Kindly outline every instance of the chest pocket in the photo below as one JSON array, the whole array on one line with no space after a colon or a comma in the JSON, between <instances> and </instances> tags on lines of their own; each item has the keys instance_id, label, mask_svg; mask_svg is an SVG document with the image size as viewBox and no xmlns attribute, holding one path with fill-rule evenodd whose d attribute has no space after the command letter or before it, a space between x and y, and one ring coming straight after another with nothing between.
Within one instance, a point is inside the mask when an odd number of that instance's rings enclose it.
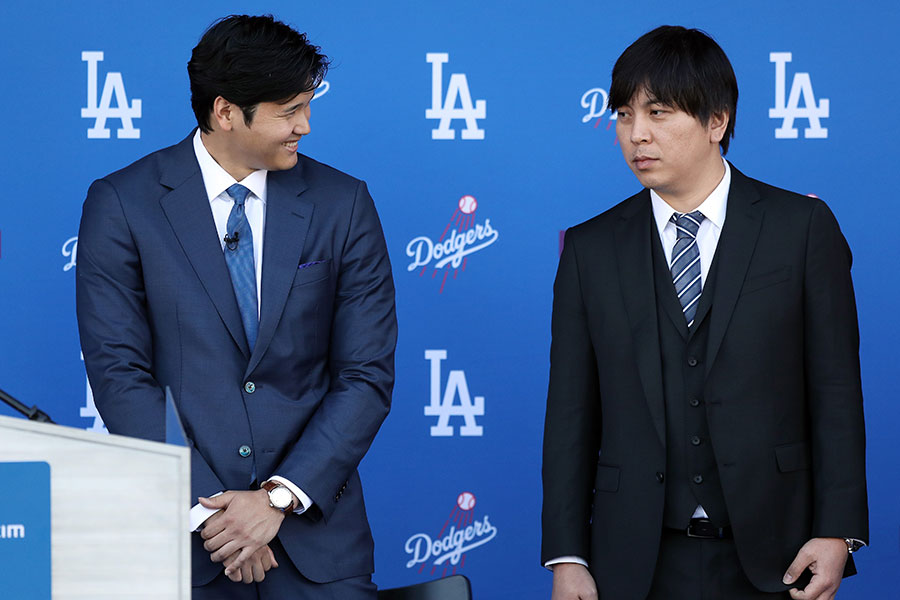
<instances>
[{"instance_id":1,"label":"chest pocket","mask_svg":"<svg viewBox=\"0 0 900 600\"><path fill-rule=\"evenodd\" d=\"M331 273L332 259L327 259L322 261L317 261L298 266L297 272L292 283L292 287L296 287L322 280L328 278Z\"/></svg>"},{"instance_id":2,"label":"chest pocket","mask_svg":"<svg viewBox=\"0 0 900 600\"><path fill-rule=\"evenodd\" d=\"M753 276L746 280L741 290L741 296L746 294L790 280L791 274L791 266L784 266L774 270L758 275Z\"/></svg>"}]
</instances>

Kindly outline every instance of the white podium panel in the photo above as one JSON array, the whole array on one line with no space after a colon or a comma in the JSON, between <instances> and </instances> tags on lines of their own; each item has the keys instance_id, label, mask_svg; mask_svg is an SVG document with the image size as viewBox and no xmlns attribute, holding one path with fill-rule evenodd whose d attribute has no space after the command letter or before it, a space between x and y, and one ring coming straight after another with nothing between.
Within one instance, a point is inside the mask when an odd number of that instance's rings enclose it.
<instances>
[{"instance_id":1,"label":"white podium panel","mask_svg":"<svg viewBox=\"0 0 900 600\"><path fill-rule=\"evenodd\" d=\"M90 433L83 430L0 416L0 455L4 462L46 461L51 466L51 500L52 600L151 600L190 600L190 551L189 524L190 456L187 448L119 436ZM16 486L15 482L0 482L0 494L5 486Z\"/></svg>"}]
</instances>

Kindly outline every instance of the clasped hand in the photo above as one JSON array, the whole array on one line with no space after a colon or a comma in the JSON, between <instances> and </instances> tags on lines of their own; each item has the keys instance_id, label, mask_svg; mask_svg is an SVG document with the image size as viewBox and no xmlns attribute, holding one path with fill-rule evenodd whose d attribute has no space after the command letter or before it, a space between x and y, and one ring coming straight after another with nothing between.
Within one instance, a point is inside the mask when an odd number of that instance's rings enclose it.
<instances>
[{"instance_id":1,"label":"clasped hand","mask_svg":"<svg viewBox=\"0 0 900 600\"><path fill-rule=\"evenodd\" d=\"M211 561L224 563L226 576L233 581L248 583L263 580L267 571L278 566L268 544L276 535L284 518L284 514L270 506L267 492L263 490L250 491L228 491L212 498L198 498L203 507L219 510L205 522L200 534L205 541L203 546L211 555Z\"/></svg>"}]
</instances>

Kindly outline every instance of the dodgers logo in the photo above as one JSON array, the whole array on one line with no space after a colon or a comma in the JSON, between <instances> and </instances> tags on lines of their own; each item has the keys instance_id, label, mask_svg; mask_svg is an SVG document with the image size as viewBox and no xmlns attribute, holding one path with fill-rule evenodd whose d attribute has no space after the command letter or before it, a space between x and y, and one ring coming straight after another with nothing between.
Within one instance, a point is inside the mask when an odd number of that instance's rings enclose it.
<instances>
[{"instance_id":1,"label":"dodgers logo","mask_svg":"<svg viewBox=\"0 0 900 600\"><path fill-rule=\"evenodd\" d=\"M430 404L425 406L424 411L425 416L437 416L438 420L436 425L430 427L430 436L435 437L453 437L455 428L449 423L451 417L462 417L464 424L459 427L459 435L465 437L483 437L483 427L477 424L475 417L484 415L485 401L484 396L475 396L474 401L470 394L465 374L463 370L451 370L448 375L447 384L442 396L441 393L441 362L447 358L447 350L425 350L425 357L430 363ZM459 403L454 402L458 396Z\"/></svg>"},{"instance_id":2,"label":"dodgers logo","mask_svg":"<svg viewBox=\"0 0 900 600\"><path fill-rule=\"evenodd\" d=\"M64 257L69 259L63 266L63 271L66 272L77 266L77 249L78 237L74 236L65 241L62 247L61 252Z\"/></svg>"},{"instance_id":3,"label":"dodgers logo","mask_svg":"<svg viewBox=\"0 0 900 600\"><path fill-rule=\"evenodd\" d=\"M123 127L117 129L117 139L140 139L140 130L134 127L133 120L141 117L142 101L134 98L129 105L121 72L107 72L98 104L98 63L104 61L104 53L100 51L85 51L81 53L82 61L87 62L87 106L81 109L81 118L95 118L94 125L87 130L87 138L92 139L110 139L110 131L106 126L107 119L119 119ZM113 95L117 106L112 106Z\"/></svg>"},{"instance_id":4,"label":"dodgers logo","mask_svg":"<svg viewBox=\"0 0 900 600\"><path fill-rule=\"evenodd\" d=\"M769 118L782 119L782 125L775 129L775 139L798 139L798 131L794 126L795 119L807 119L810 126L804 129L804 138L822 139L827 138L828 130L821 126L821 119L829 117L829 99L823 97L817 102L814 94L809 72L798 72L794 74L789 95L785 101L786 77L786 63L792 62L792 52L772 52L769 56L770 62L775 63L775 106L769 110ZM799 106L802 97L804 107Z\"/></svg>"},{"instance_id":5,"label":"dodgers logo","mask_svg":"<svg viewBox=\"0 0 900 600\"><path fill-rule=\"evenodd\" d=\"M608 92L602 88L595 87L589 89L582 95L580 105L588 111L582 116L582 123L586 124L594 120L593 128L596 129L599 125L603 117L609 112L609 115L605 129L609 129L612 124L617 120L617 113L608 110Z\"/></svg>"},{"instance_id":6,"label":"dodgers logo","mask_svg":"<svg viewBox=\"0 0 900 600\"><path fill-rule=\"evenodd\" d=\"M486 131L479 128L477 120L486 118L486 100L480 99L473 103L466 75L461 73L451 74L445 98L443 94L443 64L449 62L449 53L426 53L426 61L432 65L432 107L426 110L426 119L439 119L438 129L432 129L432 139L450 140L455 139L456 131L450 128L451 120L460 119L465 121L466 127L461 134L463 140L484 140ZM461 107L456 107L458 100Z\"/></svg>"},{"instance_id":7,"label":"dodgers logo","mask_svg":"<svg viewBox=\"0 0 900 600\"><path fill-rule=\"evenodd\" d=\"M326 80L322 80L318 86L315 91L312 99L316 99L326 94L330 89L330 83Z\"/></svg>"},{"instance_id":8,"label":"dodgers logo","mask_svg":"<svg viewBox=\"0 0 900 600\"><path fill-rule=\"evenodd\" d=\"M476 500L472 493L467 491L459 494L455 504L443 526L433 539L428 533L417 533L409 537L403 548L410 557L406 565L408 569L420 564L418 571L421 574L428 564L432 566L430 575L434 575L438 568L443 567L441 577L447 575L448 569L452 568L452 574L456 573L457 567L464 567L467 553L493 540L497 534L497 528L491 523L487 514L479 519L474 516Z\"/></svg>"},{"instance_id":9,"label":"dodgers logo","mask_svg":"<svg viewBox=\"0 0 900 600\"><path fill-rule=\"evenodd\" d=\"M478 224L475 215L478 204L477 200L471 195L461 197L457 207L439 238L435 240L427 236L417 236L407 244L406 253L413 261L406 267L410 273L420 268L419 277L423 276L428 268L432 266L432 278L435 278L440 269L444 269L439 293L441 293L452 269L454 280L460 271L465 271L469 255L481 251L495 243L499 237L499 232L492 225L489 218Z\"/></svg>"}]
</instances>

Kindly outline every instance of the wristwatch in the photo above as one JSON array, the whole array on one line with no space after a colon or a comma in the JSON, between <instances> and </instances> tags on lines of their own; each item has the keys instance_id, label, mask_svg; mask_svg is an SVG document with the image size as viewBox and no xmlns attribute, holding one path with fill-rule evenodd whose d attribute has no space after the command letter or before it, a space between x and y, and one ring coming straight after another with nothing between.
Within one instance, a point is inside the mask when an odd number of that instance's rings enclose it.
<instances>
[{"instance_id":1,"label":"wristwatch","mask_svg":"<svg viewBox=\"0 0 900 600\"><path fill-rule=\"evenodd\" d=\"M864 546L864 543L859 540L850 538L844 538L845 543L846 543L849 555L854 553Z\"/></svg>"},{"instance_id":2,"label":"wristwatch","mask_svg":"<svg viewBox=\"0 0 900 600\"><path fill-rule=\"evenodd\" d=\"M270 506L282 512L287 512L293 504L294 497L291 491L285 485L271 481L266 481L260 487L266 490L268 494Z\"/></svg>"}]
</instances>

